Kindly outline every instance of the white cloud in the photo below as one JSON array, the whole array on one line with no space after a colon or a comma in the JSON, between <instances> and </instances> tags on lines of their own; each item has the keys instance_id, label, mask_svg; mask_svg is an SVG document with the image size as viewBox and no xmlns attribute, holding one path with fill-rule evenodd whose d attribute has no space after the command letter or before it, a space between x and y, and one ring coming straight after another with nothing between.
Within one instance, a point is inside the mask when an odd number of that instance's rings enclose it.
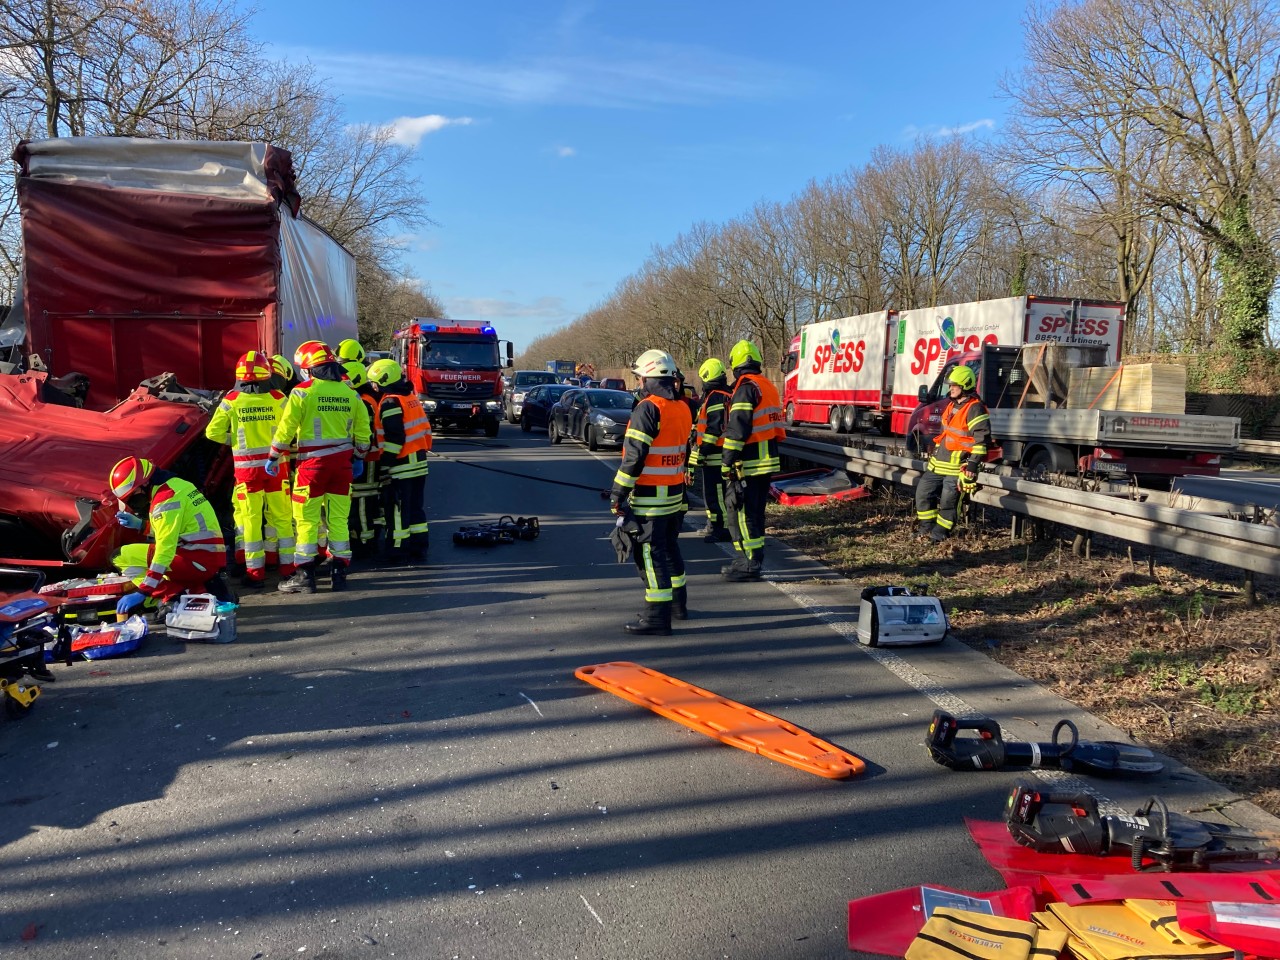
<instances>
[{"instance_id":1,"label":"white cloud","mask_svg":"<svg viewBox=\"0 0 1280 960\"><path fill-rule=\"evenodd\" d=\"M565 145L560 145L555 148L556 155L561 158L566 158L574 156L576 152L575 148Z\"/></svg>"},{"instance_id":2,"label":"white cloud","mask_svg":"<svg viewBox=\"0 0 1280 960\"><path fill-rule=\"evenodd\" d=\"M388 124L392 131L394 142L409 147L416 147L424 136L453 125L467 126L474 122L471 117L447 117L437 113L416 117L399 117Z\"/></svg>"},{"instance_id":3,"label":"white cloud","mask_svg":"<svg viewBox=\"0 0 1280 960\"><path fill-rule=\"evenodd\" d=\"M995 121L989 117L955 126L922 127L914 125L908 125L903 132L904 139L914 139L922 137L930 137L947 138L957 136L963 136L981 129L994 129Z\"/></svg>"},{"instance_id":4,"label":"white cloud","mask_svg":"<svg viewBox=\"0 0 1280 960\"><path fill-rule=\"evenodd\" d=\"M814 77L765 62L696 45L667 43L662 44L598 37L580 41L584 53L543 54L490 63L457 59L397 55L378 51L354 52L279 47L276 51L288 59L309 62L340 89L355 95L401 99L429 94L434 102L457 102L473 104L562 104L630 108L664 104L705 104L728 100L765 101L788 94L800 83L811 83Z\"/></svg>"}]
</instances>

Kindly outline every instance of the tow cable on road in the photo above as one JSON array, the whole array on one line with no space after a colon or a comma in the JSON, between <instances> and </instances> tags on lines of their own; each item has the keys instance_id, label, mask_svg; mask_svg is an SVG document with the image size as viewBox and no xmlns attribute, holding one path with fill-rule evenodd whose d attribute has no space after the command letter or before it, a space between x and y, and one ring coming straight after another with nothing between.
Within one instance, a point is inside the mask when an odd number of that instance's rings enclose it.
<instances>
[{"instance_id":1,"label":"tow cable on road","mask_svg":"<svg viewBox=\"0 0 1280 960\"><path fill-rule=\"evenodd\" d=\"M595 487L567 481L559 481L527 474L519 473L479 464L469 461L438 453L433 450L428 456L445 460L478 469L527 480L577 489L590 491L598 494L601 499L607 500L610 495L610 490L606 488Z\"/></svg>"}]
</instances>

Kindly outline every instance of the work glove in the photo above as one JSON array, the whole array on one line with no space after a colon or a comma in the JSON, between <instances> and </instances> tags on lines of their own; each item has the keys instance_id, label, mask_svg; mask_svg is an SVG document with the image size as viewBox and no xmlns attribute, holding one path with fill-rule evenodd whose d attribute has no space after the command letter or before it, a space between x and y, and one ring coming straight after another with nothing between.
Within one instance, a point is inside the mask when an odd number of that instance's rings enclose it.
<instances>
[{"instance_id":1,"label":"work glove","mask_svg":"<svg viewBox=\"0 0 1280 960\"><path fill-rule=\"evenodd\" d=\"M626 517L630 516L632 512L630 507L629 496L625 494L621 495L614 493L610 499L610 510L613 515L617 517Z\"/></svg>"},{"instance_id":2,"label":"work glove","mask_svg":"<svg viewBox=\"0 0 1280 960\"><path fill-rule=\"evenodd\" d=\"M976 481L969 479L966 475L962 474L957 479L957 488L959 492L965 495L972 495L977 489L978 485Z\"/></svg>"},{"instance_id":3,"label":"work glove","mask_svg":"<svg viewBox=\"0 0 1280 960\"><path fill-rule=\"evenodd\" d=\"M723 463L722 471L725 481L740 481L744 480L743 465L737 461L727 461Z\"/></svg>"},{"instance_id":4,"label":"work glove","mask_svg":"<svg viewBox=\"0 0 1280 960\"><path fill-rule=\"evenodd\" d=\"M279 476L279 460L275 457L269 457L264 468L265 472L270 476L275 477Z\"/></svg>"},{"instance_id":5,"label":"work glove","mask_svg":"<svg viewBox=\"0 0 1280 960\"><path fill-rule=\"evenodd\" d=\"M118 615L129 615L135 610L143 606L146 599L146 595L140 592L135 591L125 595L119 600L116 607L116 611Z\"/></svg>"},{"instance_id":6,"label":"work glove","mask_svg":"<svg viewBox=\"0 0 1280 960\"><path fill-rule=\"evenodd\" d=\"M125 511L118 511L115 516L116 522L121 526L133 530L142 530L145 524L143 519L135 515Z\"/></svg>"},{"instance_id":7,"label":"work glove","mask_svg":"<svg viewBox=\"0 0 1280 960\"><path fill-rule=\"evenodd\" d=\"M365 465L363 460L359 458L354 458L352 465L352 476L353 480L357 480L361 478L365 471Z\"/></svg>"}]
</instances>

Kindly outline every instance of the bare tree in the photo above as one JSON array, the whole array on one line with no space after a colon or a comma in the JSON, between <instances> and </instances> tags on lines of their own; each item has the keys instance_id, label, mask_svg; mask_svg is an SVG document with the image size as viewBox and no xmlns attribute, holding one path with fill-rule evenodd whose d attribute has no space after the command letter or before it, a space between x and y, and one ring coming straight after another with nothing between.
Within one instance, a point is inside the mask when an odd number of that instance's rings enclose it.
<instances>
[{"instance_id":1,"label":"bare tree","mask_svg":"<svg viewBox=\"0 0 1280 960\"><path fill-rule=\"evenodd\" d=\"M1118 211L1116 256L1127 297L1139 287L1155 241L1136 224L1147 210L1196 231L1212 246L1221 283L1225 332L1232 345L1248 349L1263 343L1277 270L1276 239L1258 229L1277 199L1273 172L1275 127L1280 111L1280 18L1272 0L1086 0L1082 3L1036 8L1028 20L1028 75L1010 88L1034 124L1027 131L1045 134L1048 145L1063 144L1075 161L1062 174L1076 173L1082 189L1100 183L1096 202ZM1098 137L1106 150L1088 150L1087 138Z\"/></svg>"}]
</instances>

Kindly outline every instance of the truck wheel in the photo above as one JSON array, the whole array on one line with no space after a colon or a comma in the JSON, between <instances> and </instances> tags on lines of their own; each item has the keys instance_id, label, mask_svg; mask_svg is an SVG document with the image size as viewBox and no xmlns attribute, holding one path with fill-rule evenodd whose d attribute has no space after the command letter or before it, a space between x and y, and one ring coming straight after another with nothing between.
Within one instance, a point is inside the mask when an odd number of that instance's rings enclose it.
<instances>
[{"instance_id":1,"label":"truck wheel","mask_svg":"<svg viewBox=\"0 0 1280 960\"><path fill-rule=\"evenodd\" d=\"M527 418L527 417L522 416L520 420L520 424L522 432L530 433L532 428Z\"/></svg>"},{"instance_id":2,"label":"truck wheel","mask_svg":"<svg viewBox=\"0 0 1280 960\"><path fill-rule=\"evenodd\" d=\"M795 408L793 403L787 403L785 411L785 425L788 427L794 426L795 420Z\"/></svg>"},{"instance_id":3,"label":"truck wheel","mask_svg":"<svg viewBox=\"0 0 1280 960\"><path fill-rule=\"evenodd\" d=\"M1028 471L1033 474L1043 474L1053 471L1053 458L1049 451L1043 448L1040 448L1035 450L1027 460L1025 464Z\"/></svg>"},{"instance_id":4,"label":"truck wheel","mask_svg":"<svg viewBox=\"0 0 1280 960\"><path fill-rule=\"evenodd\" d=\"M592 425L586 426L586 443L589 450L593 452L599 450L599 445L596 433Z\"/></svg>"},{"instance_id":5,"label":"truck wheel","mask_svg":"<svg viewBox=\"0 0 1280 960\"><path fill-rule=\"evenodd\" d=\"M844 433L851 433L854 431L856 419L856 408L853 406L844 406L842 416L842 428Z\"/></svg>"},{"instance_id":6,"label":"truck wheel","mask_svg":"<svg viewBox=\"0 0 1280 960\"><path fill-rule=\"evenodd\" d=\"M498 420L495 418L488 421L484 424L484 432L487 438L494 438L498 436L500 424Z\"/></svg>"},{"instance_id":7,"label":"truck wheel","mask_svg":"<svg viewBox=\"0 0 1280 960\"><path fill-rule=\"evenodd\" d=\"M551 419L548 424L548 438L551 444L558 444L562 441L555 420Z\"/></svg>"},{"instance_id":8,"label":"truck wheel","mask_svg":"<svg viewBox=\"0 0 1280 960\"><path fill-rule=\"evenodd\" d=\"M833 405L829 411L828 425L831 431L836 433L840 432L843 419L842 410L839 406Z\"/></svg>"}]
</instances>

